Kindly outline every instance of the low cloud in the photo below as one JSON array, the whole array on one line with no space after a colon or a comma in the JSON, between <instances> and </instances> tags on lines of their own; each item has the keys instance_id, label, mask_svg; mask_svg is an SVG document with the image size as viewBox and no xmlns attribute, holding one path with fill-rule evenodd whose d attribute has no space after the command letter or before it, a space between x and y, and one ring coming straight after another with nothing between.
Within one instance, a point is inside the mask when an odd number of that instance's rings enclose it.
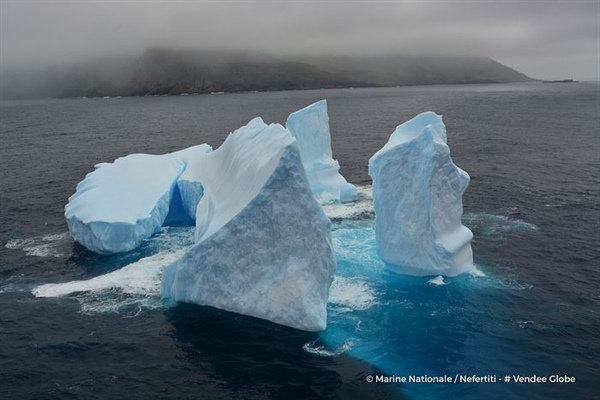
<instances>
[{"instance_id":1,"label":"low cloud","mask_svg":"<svg viewBox=\"0 0 600 400\"><path fill-rule=\"evenodd\" d=\"M128 54L138 54L151 47L169 47L189 49L260 51L277 55L326 54L365 56L388 53L433 53L488 56L534 77L547 78L600 79L599 19L600 5L599 1L427 1L369 2L345 1L174 1L154 2L132 1L4 1L0 2L0 68L63 65L92 58Z\"/></svg>"}]
</instances>

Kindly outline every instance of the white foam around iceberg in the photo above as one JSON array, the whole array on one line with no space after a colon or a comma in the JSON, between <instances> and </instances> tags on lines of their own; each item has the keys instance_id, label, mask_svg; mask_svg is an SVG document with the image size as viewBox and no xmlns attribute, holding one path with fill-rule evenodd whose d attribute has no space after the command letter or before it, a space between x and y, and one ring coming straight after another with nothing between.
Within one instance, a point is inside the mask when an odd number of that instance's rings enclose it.
<instances>
[{"instance_id":1,"label":"white foam around iceberg","mask_svg":"<svg viewBox=\"0 0 600 400\"><path fill-rule=\"evenodd\" d=\"M157 295L160 291L160 280L162 271L165 266L182 256L184 250L180 249L175 251L159 253L152 256L146 257L115 271L87 280L74 281L62 283L51 283L38 286L31 291L37 297L60 297L79 292L96 292L104 290L119 289L124 293L140 295Z\"/></svg>"}]
</instances>

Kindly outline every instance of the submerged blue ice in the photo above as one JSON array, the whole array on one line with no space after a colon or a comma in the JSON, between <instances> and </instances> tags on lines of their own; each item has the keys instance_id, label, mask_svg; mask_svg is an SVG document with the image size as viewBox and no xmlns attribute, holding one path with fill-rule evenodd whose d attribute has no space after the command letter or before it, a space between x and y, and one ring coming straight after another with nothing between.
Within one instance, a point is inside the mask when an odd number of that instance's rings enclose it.
<instances>
[{"instance_id":1,"label":"submerged blue ice","mask_svg":"<svg viewBox=\"0 0 600 400\"><path fill-rule=\"evenodd\" d=\"M393 269L400 273L412 275L438 275L453 276L474 270L471 244L472 232L461 223L462 211L462 196L469 183L469 175L452 163L446 136L446 129L440 116L432 112L425 112L397 127L386 145L369 160L369 173L373 180L373 196L376 219L375 229L378 253L382 260Z\"/></svg>"},{"instance_id":2,"label":"submerged blue ice","mask_svg":"<svg viewBox=\"0 0 600 400\"><path fill-rule=\"evenodd\" d=\"M331 240L331 224L313 195L305 174L296 141L286 129L277 124L266 125L259 117L230 135L220 148L207 155L199 169L205 190L197 209L196 226L196 244L181 258L165 268L162 279L162 294L178 301L210 306L267 320L306 331L319 331L325 329L327 317L327 300L336 265Z\"/></svg>"}]
</instances>

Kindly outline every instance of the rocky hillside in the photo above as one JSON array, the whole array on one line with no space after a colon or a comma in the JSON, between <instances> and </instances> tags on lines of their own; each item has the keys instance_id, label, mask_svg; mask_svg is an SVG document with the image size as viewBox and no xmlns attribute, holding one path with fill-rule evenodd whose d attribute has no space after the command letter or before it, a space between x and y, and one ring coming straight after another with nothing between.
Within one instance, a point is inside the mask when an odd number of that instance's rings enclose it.
<instances>
[{"instance_id":1,"label":"rocky hillside","mask_svg":"<svg viewBox=\"0 0 600 400\"><path fill-rule=\"evenodd\" d=\"M382 56L368 58L348 57L311 57L282 59L260 54L241 54L195 51L180 51L164 49L152 49L137 57L125 59L96 60L69 67L29 71L20 70L4 71L0 75L0 96L4 98L128 96L159 95L175 95L189 93L235 92L378 86L417 85L467 83L500 83L532 81L529 77L489 58L477 57L422 56L408 55Z\"/></svg>"}]
</instances>

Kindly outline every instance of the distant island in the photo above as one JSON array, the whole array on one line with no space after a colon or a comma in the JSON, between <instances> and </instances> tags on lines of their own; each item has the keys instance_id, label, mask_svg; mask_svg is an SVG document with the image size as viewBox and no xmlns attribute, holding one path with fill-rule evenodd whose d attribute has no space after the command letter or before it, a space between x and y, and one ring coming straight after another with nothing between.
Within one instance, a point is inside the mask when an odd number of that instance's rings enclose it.
<instances>
[{"instance_id":1,"label":"distant island","mask_svg":"<svg viewBox=\"0 0 600 400\"><path fill-rule=\"evenodd\" d=\"M562 80L544 80L543 83L578 83L578 81L574 81L573 79L564 79Z\"/></svg>"},{"instance_id":2,"label":"distant island","mask_svg":"<svg viewBox=\"0 0 600 400\"><path fill-rule=\"evenodd\" d=\"M486 57L474 57L419 55L395 55L368 57L315 56L279 58L262 54L247 54L201 51L189 51L157 48L149 50L136 57L101 59L62 68L47 68L29 71L21 70L4 71L1 75L1 98L8 99L52 97L96 97L201 94L236 92L335 88L451 84L528 82L534 79Z\"/></svg>"}]
</instances>

